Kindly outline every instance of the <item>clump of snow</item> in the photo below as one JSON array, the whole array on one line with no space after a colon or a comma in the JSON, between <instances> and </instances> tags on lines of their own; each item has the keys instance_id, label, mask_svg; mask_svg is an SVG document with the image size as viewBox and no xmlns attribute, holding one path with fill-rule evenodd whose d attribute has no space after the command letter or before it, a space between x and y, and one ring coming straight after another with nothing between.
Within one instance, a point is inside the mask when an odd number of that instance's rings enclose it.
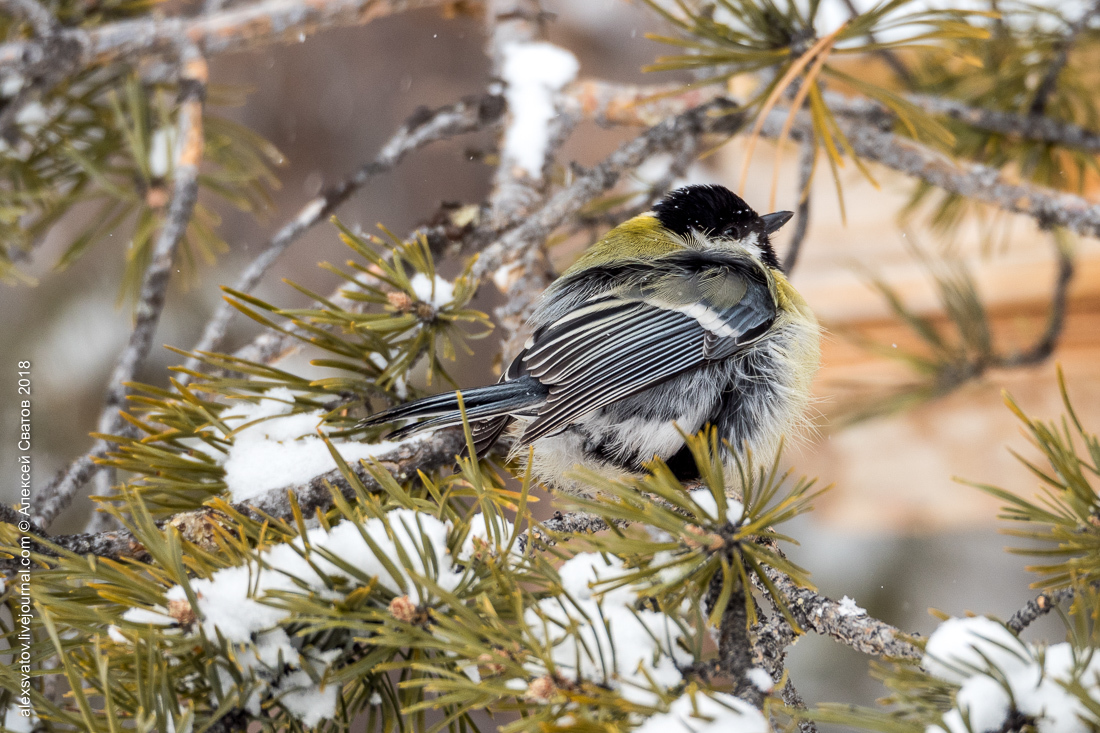
<instances>
[{"instance_id":1,"label":"clump of snow","mask_svg":"<svg viewBox=\"0 0 1100 733\"><path fill-rule=\"evenodd\" d=\"M554 102L555 93L574 80L579 69L579 63L573 54L563 48L544 42L524 43L516 42L504 46L501 75L506 85L504 92L511 116L511 121L505 134L502 157L506 165L519 167L531 178L540 179L550 138L550 124L557 113Z\"/></svg>"},{"instance_id":2,"label":"clump of snow","mask_svg":"<svg viewBox=\"0 0 1100 733\"><path fill-rule=\"evenodd\" d=\"M27 708L21 708L15 705L9 703L4 715L3 724L3 728L14 733L31 733L37 725L38 721L37 715L31 710Z\"/></svg>"},{"instance_id":3,"label":"clump of snow","mask_svg":"<svg viewBox=\"0 0 1100 733\"><path fill-rule=\"evenodd\" d=\"M457 588L465 572L455 567L447 549L449 526L435 517L404 508L388 512L385 518L372 518L362 522L344 521L327 531L320 527L309 530L305 537L269 548L248 564L216 571L211 577L190 580L190 588L197 601L196 615L206 637L224 639L235 646L234 661L244 674L253 673L263 684L244 705L258 714L261 694L265 689L279 698L284 707L310 727L335 714L339 685L324 685L324 670L340 655L340 650L300 650L301 640L293 639L279 626L291 613L278 605L278 593L311 591L336 600L344 594L328 585L345 581L355 588L367 579L376 579L379 587L407 597L413 605L432 601L416 587L416 577L429 578L446 592ZM134 624L169 624L175 622L159 607L152 610L133 608L123 614L122 620ZM187 601L188 595L179 584L166 591L166 601ZM223 688L229 690L236 684L228 671L217 669ZM120 629L112 628L108 635L118 643L127 642ZM347 565L337 566L325 557L335 556ZM376 550L364 537L370 537Z\"/></svg>"},{"instance_id":4,"label":"clump of snow","mask_svg":"<svg viewBox=\"0 0 1100 733\"><path fill-rule=\"evenodd\" d=\"M25 80L22 75L13 72L0 76L0 97L10 99L15 97L22 89L25 84Z\"/></svg>"},{"instance_id":5,"label":"clump of snow","mask_svg":"<svg viewBox=\"0 0 1100 733\"><path fill-rule=\"evenodd\" d=\"M294 403L293 393L284 387L269 391L258 404L242 404L227 412L222 419L232 425L243 425L233 435L233 442L224 460L225 480L233 501L246 500L270 490L308 481L337 467L328 447L317 433L323 413L319 411L291 414ZM384 442L373 444L331 439L334 448L349 464L395 450L401 444L394 442Z\"/></svg>"},{"instance_id":6,"label":"clump of snow","mask_svg":"<svg viewBox=\"0 0 1100 733\"><path fill-rule=\"evenodd\" d=\"M761 692L768 694L774 687L774 681L767 671L761 667L753 667L745 674L749 682Z\"/></svg>"},{"instance_id":7,"label":"clump of snow","mask_svg":"<svg viewBox=\"0 0 1100 733\"><path fill-rule=\"evenodd\" d=\"M839 603L838 614L842 616L859 616L866 615L866 610L857 605L853 598L844 595Z\"/></svg>"},{"instance_id":8,"label":"clump of snow","mask_svg":"<svg viewBox=\"0 0 1100 733\"><path fill-rule=\"evenodd\" d=\"M337 684L314 683L308 672L300 669L283 676L274 691L283 707L302 722L306 728L312 728L322 721L335 716L340 688ZM327 666L340 656L341 651L337 649L317 654L312 660L323 667Z\"/></svg>"},{"instance_id":9,"label":"clump of snow","mask_svg":"<svg viewBox=\"0 0 1100 733\"><path fill-rule=\"evenodd\" d=\"M709 488L704 488L693 491L690 495L693 502L703 511L706 516L715 521L719 520L719 511L716 498ZM726 501L727 507L727 521L735 525L740 523L744 515L744 507L742 503L727 497Z\"/></svg>"},{"instance_id":10,"label":"clump of snow","mask_svg":"<svg viewBox=\"0 0 1100 733\"><path fill-rule=\"evenodd\" d=\"M151 610L140 608L131 608L122 615L123 620L136 624L148 624L166 626L172 625L177 622L169 615L165 609Z\"/></svg>"},{"instance_id":11,"label":"clump of snow","mask_svg":"<svg viewBox=\"0 0 1100 733\"><path fill-rule=\"evenodd\" d=\"M175 143L176 131L170 127L159 127L153 134L151 138L149 156L149 164L150 172L153 178L165 178L169 173L177 152Z\"/></svg>"},{"instance_id":12,"label":"clump of snow","mask_svg":"<svg viewBox=\"0 0 1100 733\"><path fill-rule=\"evenodd\" d=\"M408 387L407 382L404 376L400 376L393 380L393 391L399 399L404 400L408 398ZM372 363L384 371L389 365L390 361L390 357L377 352L370 353L370 359Z\"/></svg>"},{"instance_id":13,"label":"clump of snow","mask_svg":"<svg viewBox=\"0 0 1100 733\"><path fill-rule=\"evenodd\" d=\"M523 273L524 269L521 263L516 262L504 265L497 269L492 276L493 281L497 288L503 293L507 293L513 284Z\"/></svg>"},{"instance_id":14,"label":"clump of snow","mask_svg":"<svg viewBox=\"0 0 1100 733\"><path fill-rule=\"evenodd\" d=\"M416 273L410 280L413 291L419 301L430 304L437 309L444 307L454 300L454 284L437 275L430 279L422 273Z\"/></svg>"},{"instance_id":15,"label":"clump of snow","mask_svg":"<svg viewBox=\"0 0 1100 733\"><path fill-rule=\"evenodd\" d=\"M1025 645L1003 625L986 617L979 616L970 618L952 618L941 624L932 635L926 645L922 666L931 674L944 680L961 684L976 671L983 670L990 665L1007 672L1029 663L1030 655Z\"/></svg>"},{"instance_id":16,"label":"clump of snow","mask_svg":"<svg viewBox=\"0 0 1100 733\"><path fill-rule=\"evenodd\" d=\"M618 690L625 700L652 706L660 701L655 689L668 689L683 681L677 665L689 665L693 657L677 645L678 630L672 619L662 613L646 610L634 611L635 592L627 586L597 594L591 584L612 579L623 574L622 561L595 553L580 553L567 562L558 570L562 585L574 603L551 597L540 601L537 608L527 608L524 620L539 642L553 644L552 658L558 674L605 683ZM535 676L550 673L535 663L529 669ZM572 624L577 627L573 635L562 630Z\"/></svg>"},{"instance_id":17,"label":"clump of snow","mask_svg":"<svg viewBox=\"0 0 1100 733\"><path fill-rule=\"evenodd\" d=\"M715 693L713 697L702 694L690 695L685 694L671 704L667 713L656 714L648 718L634 733L767 733L772 729L761 712L747 702L728 694Z\"/></svg>"},{"instance_id":18,"label":"clump of snow","mask_svg":"<svg viewBox=\"0 0 1100 733\"><path fill-rule=\"evenodd\" d=\"M1100 656L1084 659L1075 658L1073 647L1067 643L1056 644L1045 649L1024 643L1005 627L986 617L947 620L930 636L922 664L930 673L944 680L961 684L955 700L955 708L943 715L943 726L929 726L926 733L980 733L1001 729L1014 711L1035 718L1038 733L1086 733L1098 724L1080 699L1066 690L1064 684L1076 681L1083 685L1092 701L1100 701Z\"/></svg>"}]
</instances>

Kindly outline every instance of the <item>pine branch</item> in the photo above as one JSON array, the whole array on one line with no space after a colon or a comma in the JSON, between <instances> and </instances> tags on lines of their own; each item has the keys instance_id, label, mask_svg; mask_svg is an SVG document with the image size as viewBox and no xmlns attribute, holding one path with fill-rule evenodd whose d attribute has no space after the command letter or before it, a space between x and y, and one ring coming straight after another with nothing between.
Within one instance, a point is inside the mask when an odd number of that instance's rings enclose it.
<instances>
[{"instance_id":1,"label":"pine branch","mask_svg":"<svg viewBox=\"0 0 1100 733\"><path fill-rule=\"evenodd\" d=\"M236 291L250 293L282 253L311 227L323 221L360 189L375 177L393 169L411 152L431 143L493 126L499 122L504 110L502 98L496 95L486 95L479 97L467 97L458 102L432 111L422 108L412 115L381 149L375 159L363 165L350 176L323 191L299 210L298 214L274 235L263 252L252 261L233 286ZM192 352L209 352L218 350L236 309L223 300L207 324ZM193 356L187 360L183 368L188 371L200 368L200 360ZM183 383L189 382L189 375L182 374Z\"/></svg>"},{"instance_id":2,"label":"pine branch","mask_svg":"<svg viewBox=\"0 0 1100 733\"><path fill-rule=\"evenodd\" d=\"M911 88L913 84L913 78L912 74L895 52L887 48L873 50L873 54L885 62L904 85ZM852 0L843 0L852 18L856 18L861 14ZM868 31L866 37L873 45L878 43L877 37L875 33Z\"/></svg>"},{"instance_id":3,"label":"pine branch","mask_svg":"<svg viewBox=\"0 0 1100 733\"><path fill-rule=\"evenodd\" d=\"M295 0L260 0L243 6L192 17L159 17L153 14L131 20L119 21L87 29L66 29L55 36L54 42L39 40L0 43L0 73L17 73L29 78L44 61L69 74L87 68L118 62L134 62L153 56L171 56L182 42L191 42L205 58L227 53L238 52L278 42L294 42L328 28L363 25L377 18L409 10L440 5L436 0L317 0L308 4ZM57 55L58 46L65 49L65 54Z\"/></svg>"},{"instance_id":4,"label":"pine branch","mask_svg":"<svg viewBox=\"0 0 1100 733\"><path fill-rule=\"evenodd\" d=\"M1008 355L993 355L992 366L1004 368L1014 368L1033 365L1043 362L1053 354L1063 332L1067 309L1068 290L1075 273L1075 259L1071 252L1055 243L1058 262L1058 272L1049 306L1047 325L1044 331L1030 348L1020 352Z\"/></svg>"},{"instance_id":5,"label":"pine branch","mask_svg":"<svg viewBox=\"0 0 1100 733\"><path fill-rule=\"evenodd\" d=\"M119 410L123 408L128 390L126 384L132 381L149 352L164 304L175 252L187 229L197 197L199 167L203 153L202 108L207 78L207 63L193 46L182 51L182 77L177 139L181 141L174 168L172 198L152 252L151 261L145 272L135 315L135 323L128 342L118 359L112 373L98 427L100 434L114 434L120 427ZM91 459L105 455L106 444L99 440L91 453L76 460L62 478L46 487L35 496L35 522L47 529L57 515L70 503L83 482L76 479L89 476L96 471Z\"/></svg>"},{"instance_id":6,"label":"pine branch","mask_svg":"<svg viewBox=\"0 0 1100 733\"><path fill-rule=\"evenodd\" d=\"M592 119L603 125L651 125L669 115L681 113L724 94L723 90L716 86L685 88L681 85L631 85L586 78L574 83L566 91L573 104L578 105L585 119ZM1031 116L971 106L959 101L931 95L911 94L904 98L929 113L946 116L981 130L1017 137L1026 140L1055 144L1091 152L1100 152L1100 133L1044 116ZM868 123L880 124L893 119L893 112L872 100L850 97L827 91L824 96L830 110L839 115L861 118Z\"/></svg>"},{"instance_id":7,"label":"pine branch","mask_svg":"<svg viewBox=\"0 0 1100 733\"><path fill-rule=\"evenodd\" d=\"M1076 592L1073 587L1066 587L1054 591L1042 593L1013 614L1005 625L1014 632L1019 634L1037 619L1047 614L1060 604L1074 599Z\"/></svg>"},{"instance_id":8,"label":"pine branch","mask_svg":"<svg viewBox=\"0 0 1100 733\"><path fill-rule=\"evenodd\" d=\"M349 502L357 501L355 489L337 468L302 484L273 489L253 498L231 504L235 511L260 522L268 518L294 522L291 494L304 517L313 518L318 511L326 512L334 506L333 488ZM421 471L431 472L454 461L465 445L465 437L461 428L450 428L422 435L401 443L391 451L375 458L376 463L400 482L414 480ZM115 559L128 558L143 561L149 559L145 549L128 530L116 530L51 537L32 529L31 533L71 552ZM160 525L176 527L183 539L215 551L217 547L211 543L209 523L218 519L219 514L208 507L175 515ZM369 493L382 492L382 487L359 462L349 466ZM0 514L0 521L15 524L24 517L13 511ZM0 559L0 572L13 570L17 561ZM46 555L53 554L45 545L38 544L35 550Z\"/></svg>"},{"instance_id":9,"label":"pine branch","mask_svg":"<svg viewBox=\"0 0 1100 733\"><path fill-rule=\"evenodd\" d=\"M917 635L906 634L895 627L866 614L854 615L842 608L840 603L810 589L799 586L786 574L764 565L768 578L782 595L795 620L801 627L833 638L865 654L893 658L920 658L921 650L901 637ZM782 660L780 650L794 642L795 635L780 616L755 629L762 664L772 674L783 666L776 667L774 660ZM564 514L558 512L553 519L541 523L545 529L562 533L594 533L609 529L603 519L586 512L572 512ZM540 541L548 541L537 530L533 532Z\"/></svg>"},{"instance_id":10,"label":"pine branch","mask_svg":"<svg viewBox=\"0 0 1100 733\"><path fill-rule=\"evenodd\" d=\"M798 204L796 212L795 228L783 264L784 273L790 278L797 263L801 248L808 231L811 207L811 196L810 187L816 155L816 147L809 141L802 141L799 163Z\"/></svg>"},{"instance_id":11,"label":"pine branch","mask_svg":"<svg viewBox=\"0 0 1100 733\"><path fill-rule=\"evenodd\" d=\"M822 635L829 636L864 654L889 658L921 658L921 651L902 637L907 635L895 627L866 614L854 615L842 608L840 603L820 594L813 590L799 586L783 573L765 565L765 570L769 579L783 596L795 620L801 627Z\"/></svg>"},{"instance_id":12,"label":"pine branch","mask_svg":"<svg viewBox=\"0 0 1100 733\"><path fill-rule=\"evenodd\" d=\"M718 647L718 663L723 673L732 681L734 694L759 708L762 707L764 695L750 680L748 674L753 667L753 646L749 638L746 605L745 588L741 587L730 596L720 620L717 637ZM723 573L716 573L710 584L705 601L705 606L709 614L722 591ZM740 561L729 554L730 562Z\"/></svg>"},{"instance_id":13,"label":"pine branch","mask_svg":"<svg viewBox=\"0 0 1100 733\"><path fill-rule=\"evenodd\" d=\"M1044 116L1029 116L970 106L952 99L927 95L910 95L906 99L929 113L949 117L981 130L1017 137L1026 140L1059 145L1096 153L1100 152L1100 133ZM874 106L876 114L888 114L887 110L877 105L853 102L836 111L846 114L867 114ZM832 107L833 100L831 94L829 100Z\"/></svg>"},{"instance_id":14,"label":"pine branch","mask_svg":"<svg viewBox=\"0 0 1100 733\"><path fill-rule=\"evenodd\" d=\"M1028 110L1030 116L1040 116L1044 114L1050 98L1057 86L1057 80L1068 61L1070 51L1080 35L1087 27L1092 20L1100 11L1100 2L1094 2L1082 15L1078 20L1071 25L1066 34L1057 45L1054 59L1050 63L1044 76L1037 87Z\"/></svg>"},{"instance_id":15,"label":"pine branch","mask_svg":"<svg viewBox=\"0 0 1100 733\"><path fill-rule=\"evenodd\" d=\"M842 116L837 123L857 155L864 160L873 161L906 175L918 179L949 192L1011 212L1030 216L1043 228L1060 227L1085 236L1100 237L1100 207L1079 196L1028 183L1012 183L1004 179L996 169L975 163L954 160L916 141L884 131L875 125ZM787 109L776 109L769 114L760 132L767 137L778 137L788 114ZM808 115L799 112L791 132L792 138L805 139L812 129Z\"/></svg>"}]
</instances>

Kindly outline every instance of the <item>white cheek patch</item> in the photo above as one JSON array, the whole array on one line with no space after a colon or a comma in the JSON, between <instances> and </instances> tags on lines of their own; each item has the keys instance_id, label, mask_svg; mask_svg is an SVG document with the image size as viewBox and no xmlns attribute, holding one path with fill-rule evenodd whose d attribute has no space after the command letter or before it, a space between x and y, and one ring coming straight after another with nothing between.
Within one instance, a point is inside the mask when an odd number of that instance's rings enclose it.
<instances>
[{"instance_id":1,"label":"white cheek patch","mask_svg":"<svg viewBox=\"0 0 1100 733\"><path fill-rule=\"evenodd\" d=\"M756 259L760 259L763 255L763 251L759 244L758 232L750 232L746 237L737 243Z\"/></svg>"}]
</instances>

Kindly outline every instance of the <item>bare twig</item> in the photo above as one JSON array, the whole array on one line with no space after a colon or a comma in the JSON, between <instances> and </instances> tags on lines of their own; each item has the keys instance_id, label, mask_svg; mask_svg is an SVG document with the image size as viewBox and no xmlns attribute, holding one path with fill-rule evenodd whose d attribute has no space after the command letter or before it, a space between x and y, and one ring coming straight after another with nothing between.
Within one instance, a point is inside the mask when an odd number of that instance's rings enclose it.
<instances>
[{"instance_id":1,"label":"bare twig","mask_svg":"<svg viewBox=\"0 0 1100 733\"><path fill-rule=\"evenodd\" d=\"M1087 27L1091 21L1100 11L1100 2L1094 2L1082 15L1079 19L1070 26L1065 35L1057 45L1054 57L1049 64L1046 72L1036 89L1034 97L1029 106L1028 113L1032 116L1040 116L1044 114L1050 98L1057 86L1057 80L1067 63L1071 49L1079 36Z\"/></svg>"},{"instance_id":2,"label":"bare twig","mask_svg":"<svg viewBox=\"0 0 1100 733\"><path fill-rule=\"evenodd\" d=\"M1054 242L1058 261L1058 271L1049 307L1046 327L1043 332L1031 347L1023 351L1007 355L993 355L992 366L1007 368L1013 368L1038 364L1050 357L1057 345L1062 333L1065 321L1069 286L1073 278L1075 270L1075 260L1073 254L1067 249Z\"/></svg>"},{"instance_id":3,"label":"bare twig","mask_svg":"<svg viewBox=\"0 0 1100 733\"><path fill-rule=\"evenodd\" d=\"M1045 615L1062 603L1072 600L1075 596L1075 588L1070 587L1048 592L1044 592L1029 602L1022 608L1013 614L1011 618L1006 622L1006 626L1014 632L1019 634L1037 619Z\"/></svg>"},{"instance_id":4,"label":"bare twig","mask_svg":"<svg viewBox=\"0 0 1100 733\"><path fill-rule=\"evenodd\" d=\"M274 235L263 252L252 261L233 286L234 290L249 294L287 247L314 225L324 220L371 179L396 167L407 154L430 143L496 125L503 113L502 98L494 94L480 97L468 97L454 104L432 111L420 109L392 136L373 161L365 164L349 177L325 190L301 208L297 215ZM225 335L230 321L236 311L229 303L223 301L207 324L192 352L209 352L217 349ZM200 366L200 360L193 355L184 365L184 370L194 370ZM186 384L189 375L184 374L180 376Z\"/></svg>"},{"instance_id":5,"label":"bare twig","mask_svg":"<svg viewBox=\"0 0 1100 733\"><path fill-rule=\"evenodd\" d=\"M207 77L206 62L193 47L185 51L181 88L181 101L178 120L180 147L175 161L172 198L153 249L150 263L145 272L135 314L135 322L131 335L112 372L98 426L101 435L117 431L120 423L118 412L123 407L127 393L126 383L132 380L149 352L163 307L175 252L188 226L197 196L199 166L203 152L202 107ZM75 478L94 472L89 455L75 461L61 480L41 490L35 498L35 521L45 529L72 500L80 485ZM96 443L97 455L102 455L106 446Z\"/></svg>"},{"instance_id":6,"label":"bare twig","mask_svg":"<svg viewBox=\"0 0 1100 733\"><path fill-rule=\"evenodd\" d=\"M802 141L799 164L798 201L796 213L795 229L783 263L783 268L786 275L790 277L797 263L800 250L808 230L811 208L811 197L810 186L813 173L816 154L816 148L813 142L807 139Z\"/></svg>"},{"instance_id":7,"label":"bare twig","mask_svg":"<svg viewBox=\"0 0 1100 733\"><path fill-rule=\"evenodd\" d=\"M192 43L204 57L240 51L271 43L296 41L327 28L361 25L377 18L396 13L441 4L436 0L315 0L306 4L295 0L261 0L199 17L164 17L153 14L131 20L119 21L88 29L65 29L54 36L70 50L66 55L56 56L50 44L43 41L23 41L0 44L0 72L24 72L46 60L69 72L119 61L132 61L153 55L172 56L183 40Z\"/></svg>"},{"instance_id":8,"label":"bare twig","mask_svg":"<svg viewBox=\"0 0 1100 733\"><path fill-rule=\"evenodd\" d=\"M820 594L813 590L799 586L785 574L768 566L763 567L769 579L783 596L793 617L801 627L833 638L865 654L889 658L920 658L921 651L902 637L916 634L905 634L895 627L865 614L854 614L839 603Z\"/></svg>"},{"instance_id":9,"label":"bare twig","mask_svg":"<svg viewBox=\"0 0 1100 733\"><path fill-rule=\"evenodd\" d=\"M283 487L232 505L237 512L262 522L267 517L293 521L294 515L290 499L291 494L304 516L311 517L318 511L326 512L334 506L333 488L349 501L356 501L356 492L339 471L335 469L315 477L305 484ZM419 471L432 471L453 461L465 444L464 432L458 427L429 433L403 442L391 451L375 457L376 464L402 482L416 478ZM46 538L41 532L29 532L65 550L81 555L88 554L116 559L129 558L143 561L147 559L146 550L127 529ZM165 523L176 528L187 541L210 547L210 522L218 520L220 514L205 508L175 515ZM369 492L379 492L383 488L360 463L349 466ZM0 521L10 523L23 517L14 513L0 516ZM0 571L11 570L13 561L0 559ZM37 551L49 555L54 554L48 547L39 543Z\"/></svg>"},{"instance_id":10,"label":"bare twig","mask_svg":"<svg viewBox=\"0 0 1100 733\"><path fill-rule=\"evenodd\" d=\"M632 85L596 79L583 79L569 85L564 92L570 106L570 113L606 126L616 125L653 126L670 117L683 114L724 94L718 85L685 89L679 84L647 85Z\"/></svg>"}]
</instances>

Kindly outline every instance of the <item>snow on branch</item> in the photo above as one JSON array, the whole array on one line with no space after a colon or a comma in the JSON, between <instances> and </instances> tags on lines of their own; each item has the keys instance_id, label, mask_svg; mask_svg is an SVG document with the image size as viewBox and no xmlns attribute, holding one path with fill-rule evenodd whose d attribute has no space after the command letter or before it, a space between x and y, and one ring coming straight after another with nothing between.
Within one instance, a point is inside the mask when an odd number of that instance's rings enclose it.
<instances>
[{"instance_id":1,"label":"snow on branch","mask_svg":"<svg viewBox=\"0 0 1100 733\"><path fill-rule=\"evenodd\" d=\"M313 517L317 511L325 512L334 506L333 489L350 501L355 501L355 491L338 469L333 469L302 483L268 490L230 505L235 512L263 521L264 517L294 521L291 495L305 517ZM372 460L400 482L411 480L421 471L432 471L453 462L466 442L461 429L447 429L411 438L373 456ZM87 554L115 559L124 558L147 560L146 550L127 529L103 532L41 538L62 549L79 555ZM177 528L184 540L206 547L212 546L210 523L217 520L217 512L204 508L175 515L164 524ZM360 462L348 463L358 479L369 492L382 491L381 486ZM0 570L12 570L15 560L0 560ZM51 555L56 553L40 543L36 551Z\"/></svg>"}]
</instances>

